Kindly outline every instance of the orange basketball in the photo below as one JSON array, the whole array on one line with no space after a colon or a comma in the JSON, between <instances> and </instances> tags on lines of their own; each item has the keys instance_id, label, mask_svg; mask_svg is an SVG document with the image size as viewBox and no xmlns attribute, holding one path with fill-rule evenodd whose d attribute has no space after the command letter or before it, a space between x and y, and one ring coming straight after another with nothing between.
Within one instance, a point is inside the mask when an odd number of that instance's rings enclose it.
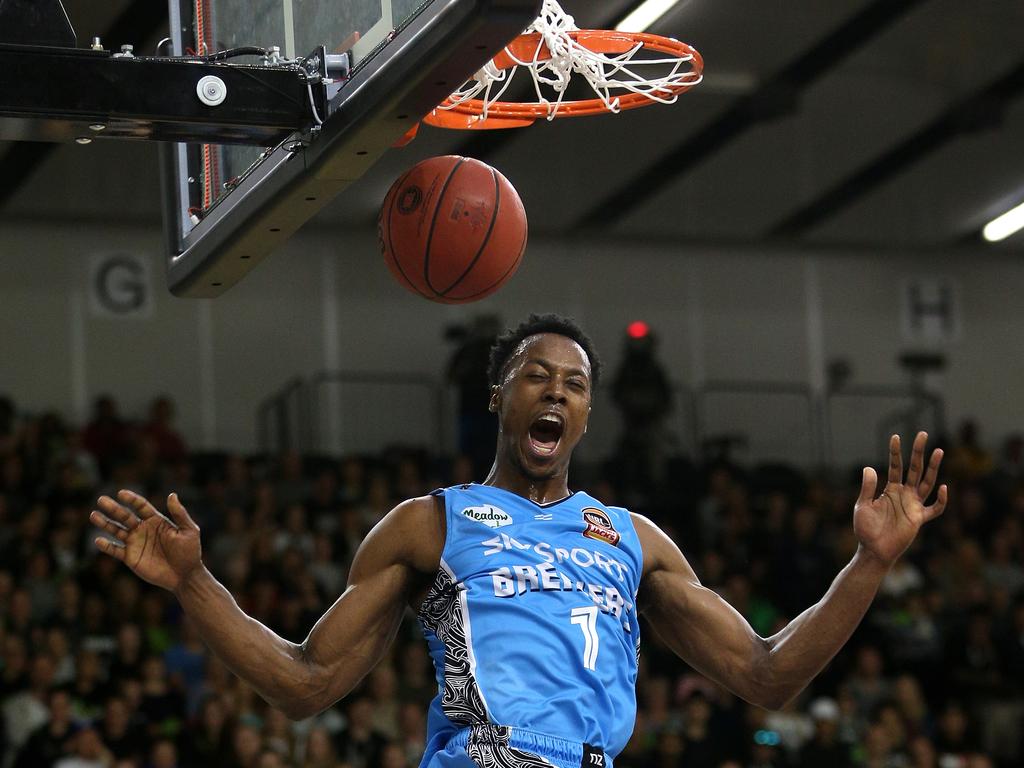
<instances>
[{"instance_id":1,"label":"orange basketball","mask_svg":"<svg viewBox=\"0 0 1024 768\"><path fill-rule=\"evenodd\" d=\"M378 220L379 240L386 263L397 280L409 290L433 301L452 304L475 301L492 294L514 274L524 254L527 238L527 222L524 207L515 189L501 173L478 160L456 156L440 156L420 162L398 179L386 195Z\"/></svg>"}]
</instances>

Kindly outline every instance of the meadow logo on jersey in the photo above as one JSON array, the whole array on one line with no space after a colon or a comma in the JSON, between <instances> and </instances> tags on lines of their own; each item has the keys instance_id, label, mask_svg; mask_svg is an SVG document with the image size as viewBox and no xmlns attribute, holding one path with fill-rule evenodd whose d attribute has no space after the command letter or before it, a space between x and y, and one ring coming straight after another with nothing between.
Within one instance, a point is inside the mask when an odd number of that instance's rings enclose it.
<instances>
[{"instance_id":1,"label":"meadow logo on jersey","mask_svg":"<svg viewBox=\"0 0 1024 768\"><path fill-rule=\"evenodd\" d=\"M582 514L586 527L583 532L584 537L604 542L613 546L617 546L621 536L615 529L607 513L603 510L592 507L582 509Z\"/></svg>"},{"instance_id":2,"label":"meadow logo on jersey","mask_svg":"<svg viewBox=\"0 0 1024 768\"><path fill-rule=\"evenodd\" d=\"M461 512L463 516L493 528L498 528L513 524L514 520L508 513L501 509L491 505L482 505L464 508Z\"/></svg>"}]
</instances>

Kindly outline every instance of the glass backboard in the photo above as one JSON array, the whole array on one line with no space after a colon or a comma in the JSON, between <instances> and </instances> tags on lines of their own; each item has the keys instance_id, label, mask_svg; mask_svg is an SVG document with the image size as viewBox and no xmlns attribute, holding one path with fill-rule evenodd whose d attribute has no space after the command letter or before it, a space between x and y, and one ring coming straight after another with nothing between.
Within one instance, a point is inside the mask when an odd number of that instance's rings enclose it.
<instances>
[{"instance_id":1,"label":"glass backboard","mask_svg":"<svg viewBox=\"0 0 1024 768\"><path fill-rule=\"evenodd\" d=\"M242 66L310 66L307 58L321 48L328 55L343 55L341 68L325 81L309 84L310 126L272 147L232 144L167 144L163 150L166 229L169 250L168 277L171 291L180 296L213 297L225 291L367 169L427 113L535 18L541 0L200 0L169 0L174 56L208 56L222 51L254 50L227 60ZM282 93L282 98L296 98L295 93Z\"/></svg>"}]
</instances>

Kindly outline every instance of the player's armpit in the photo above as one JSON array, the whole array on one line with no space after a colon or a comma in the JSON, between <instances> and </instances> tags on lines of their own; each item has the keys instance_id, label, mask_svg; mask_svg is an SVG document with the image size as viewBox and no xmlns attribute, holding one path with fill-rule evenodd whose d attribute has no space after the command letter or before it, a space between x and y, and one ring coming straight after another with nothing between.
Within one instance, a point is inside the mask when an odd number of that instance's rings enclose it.
<instances>
[{"instance_id":1,"label":"player's armpit","mask_svg":"<svg viewBox=\"0 0 1024 768\"><path fill-rule=\"evenodd\" d=\"M374 667L390 646L398 629L405 607L410 603L418 603L438 568L444 541L444 520L434 497L423 497L404 502L389 513L374 527L360 546L352 565L347 589L316 624L300 647L300 657L307 667L310 690L303 707L309 715L321 711L348 693Z\"/></svg>"},{"instance_id":2,"label":"player's armpit","mask_svg":"<svg viewBox=\"0 0 1024 768\"><path fill-rule=\"evenodd\" d=\"M644 569L638 598L641 611L661 639L687 664L749 702L768 707L778 704L768 672L770 649L767 641L757 635L743 616L717 594L703 586L679 549L660 529L644 517L634 514L633 519L644 553Z\"/></svg>"}]
</instances>

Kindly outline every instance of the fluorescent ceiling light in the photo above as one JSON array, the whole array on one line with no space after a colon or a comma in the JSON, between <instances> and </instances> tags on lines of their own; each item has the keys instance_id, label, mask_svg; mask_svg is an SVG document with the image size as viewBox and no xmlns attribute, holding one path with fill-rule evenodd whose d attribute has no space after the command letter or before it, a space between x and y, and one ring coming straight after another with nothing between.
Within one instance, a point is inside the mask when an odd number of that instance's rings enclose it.
<instances>
[{"instance_id":1,"label":"fluorescent ceiling light","mask_svg":"<svg viewBox=\"0 0 1024 768\"><path fill-rule=\"evenodd\" d=\"M670 9L677 4L678 0L646 0L618 23L615 28L619 31L634 32L643 32L656 22Z\"/></svg>"},{"instance_id":2,"label":"fluorescent ceiling light","mask_svg":"<svg viewBox=\"0 0 1024 768\"><path fill-rule=\"evenodd\" d=\"M982 230L983 238L990 242L996 242L1005 239L1024 228L1024 202L988 223Z\"/></svg>"}]
</instances>

